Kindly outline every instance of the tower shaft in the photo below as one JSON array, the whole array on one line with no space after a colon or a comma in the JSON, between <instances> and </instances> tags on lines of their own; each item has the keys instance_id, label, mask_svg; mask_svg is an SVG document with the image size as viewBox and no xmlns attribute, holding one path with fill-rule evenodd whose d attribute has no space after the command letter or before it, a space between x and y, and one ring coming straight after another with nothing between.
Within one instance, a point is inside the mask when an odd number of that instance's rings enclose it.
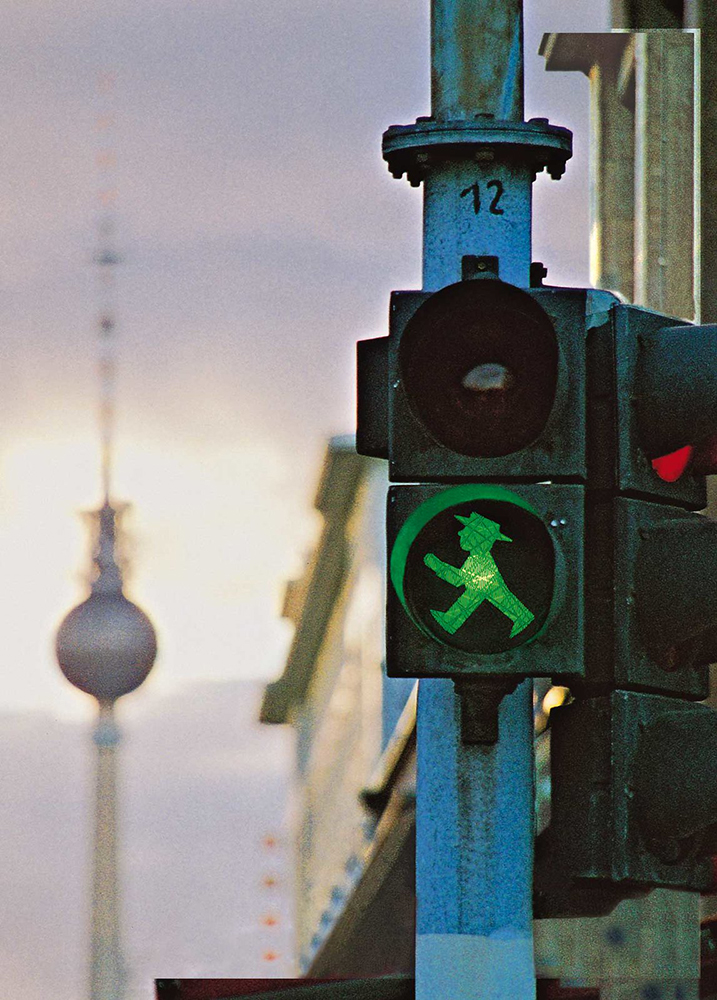
<instances>
[{"instance_id":1,"label":"tower shaft","mask_svg":"<svg viewBox=\"0 0 717 1000\"><path fill-rule=\"evenodd\" d=\"M97 725L92 738L97 750L96 763L95 814L92 873L90 1000L122 1000L124 993L124 973L120 940L120 901L118 860L117 808L116 804L117 764L116 751L120 738L114 715L113 701L100 701Z\"/></svg>"}]
</instances>

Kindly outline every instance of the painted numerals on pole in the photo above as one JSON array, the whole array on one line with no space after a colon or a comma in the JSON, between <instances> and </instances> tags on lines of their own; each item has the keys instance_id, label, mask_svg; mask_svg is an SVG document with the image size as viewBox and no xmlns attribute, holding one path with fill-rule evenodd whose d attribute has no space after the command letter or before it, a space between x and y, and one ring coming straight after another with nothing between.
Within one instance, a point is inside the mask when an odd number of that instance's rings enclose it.
<instances>
[{"instance_id":1,"label":"painted numerals on pole","mask_svg":"<svg viewBox=\"0 0 717 1000\"><path fill-rule=\"evenodd\" d=\"M424 216L427 224L424 252L424 290L435 290L461 279L461 261L464 256L495 256L500 260L500 278L517 286L528 287L529 277L524 266L525 259L530 261L530 209L531 199L530 168L513 163L450 162L437 167L424 181Z\"/></svg>"},{"instance_id":2,"label":"painted numerals on pole","mask_svg":"<svg viewBox=\"0 0 717 1000\"><path fill-rule=\"evenodd\" d=\"M483 187L483 195L481 191L481 184L477 181L460 191L460 197L469 199L474 214L478 215L482 210L494 215L504 215L504 207L500 207L505 190L503 183L500 179L495 178L487 181Z\"/></svg>"}]
</instances>

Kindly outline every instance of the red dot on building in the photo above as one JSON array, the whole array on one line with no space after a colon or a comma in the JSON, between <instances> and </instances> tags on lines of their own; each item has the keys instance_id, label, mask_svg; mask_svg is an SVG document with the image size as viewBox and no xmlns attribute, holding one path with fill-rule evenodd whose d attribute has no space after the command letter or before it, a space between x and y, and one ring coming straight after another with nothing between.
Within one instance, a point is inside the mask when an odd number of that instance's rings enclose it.
<instances>
[{"instance_id":1,"label":"red dot on building","mask_svg":"<svg viewBox=\"0 0 717 1000\"><path fill-rule=\"evenodd\" d=\"M264 877L262 881L262 884L267 887L273 887L277 885L278 881L274 876L269 875Z\"/></svg>"},{"instance_id":2,"label":"red dot on building","mask_svg":"<svg viewBox=\"0 0 717 1000\"><path fill-rule=\"evenodd\" d=\"M276 848L277 844L277 839L271 835L267 835L262 842L264 847L268 849L272 849Z\"/></svg>"},{"instance_id":3,"label":"red dot on building","mask_svg":"<svg viewBox=\"0 0 717 1000\"><path fill-rule=\"evenodd\" d=\"M275 926L279 921L277 916L269 914L262 917L261 921L263 925L268 926Z\"/></svg>"},{"instance_id":4,"label":"red dot on building","mask_svg":"<svg viewBox=\"0 0 717 1000\"><path fill-rule=\"evenodd\" d=\"M273 951L268 951L264 953L263 958L264 960L269 962L277 960L280 957L279 954Z\"/></svg>"}]
</instances>

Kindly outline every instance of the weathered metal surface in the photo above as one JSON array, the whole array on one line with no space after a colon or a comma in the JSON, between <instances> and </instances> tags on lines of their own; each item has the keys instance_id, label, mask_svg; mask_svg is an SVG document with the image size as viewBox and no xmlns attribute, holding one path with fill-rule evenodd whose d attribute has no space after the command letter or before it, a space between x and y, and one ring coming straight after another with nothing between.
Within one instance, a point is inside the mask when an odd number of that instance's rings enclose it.
<instances>
[{"instance_id":1,"label":"weathered metal surface","mask_svg":"<svg viewBox=\"0 0 717 1000\"><path fill-rule=\"evenodd\" d=\"M532 931L533 812L534 808L532 685L528 680L503 699L499 712L499 739L489 747L461 742L459 699L450 680L420 680L418 719L416 997L420 1000L451 996L451 1000L532 1000L535 996ZM536 171L545 168L559 178L571 153L571 133L550 126L545 119L523 124L523 0L431 0L431 44L432 116L409 126L391 126L384 138L384 154L395 177L407 174L411 185L424 184L423 291L431 292L464 278L464 261L491 260L501 279L528 288L531 274L531 187Z\"/></svg>"},{"instance_id":2,"label":"weathered metal surface","mask_svg":"<svg viewBox=\"0 0 717 1000\"><path fill-rule=\"evenodd\" d=\"M524 122L499 119L490 114L480 114L469 120L437 120L420 118L412 125L392 125L385 133L383 139L383 154L394 177L399 178L405 173L413 186L417 186L439 166L447 162L491 162L498 159L530 167L533 177L545 168L553 179L559 179L564 172L566 163L572 154L572 134L568 129L553 125L545 118L534 118Z\"/></svg>"},{"instance_id":3,"label":"weathered metal surface","mask_svg":"<svg viewBox=\"0 0 717 1000\"><path fill-rule=\"evenodd\" d=\"M467 746L460 741L459 703L450 680L423 680L419 682L418 731L416 1000L433 1000L440 995L455 998L493 997L497 1000L527 1000L535 995L532 936L533 765L532 683L528 681L502 700L499 716L500 738L492 747Z\"/></svg>"},{"instance_id":4,"label":"weathered metal surface","mask_svg":"<svg viewBox=\"0 0 717 1000\"><path fill-rule=\"evenodd\" d=\"M479 113L489 113L500 119L521 121L523 114L523 19L522 0L433 0L431 11L431 95L433 115L438 118L470 118Z\"/></svg>"},{"instance_id":5,"label":"weathered metal surface","mask_svg":"<svg viewBox=\"0 0 717 1000\"><path fill-rule=\"evenodd\" d=\"M532 1000L535 996L532 931L533 812L534 806L532 683L524 682L500 704L498 741L489 747L461 743L459 700L450 680L420 680L418 719L416 998L426 1000L448 995L454 1000L491 996L495 1000ZM522 0L432 0L432 122L387 133L386 143L415 141L414 170L428 167L411 182L424 182L424 291L433 291L462 279L462 258L496 258L501 278L524 287L529 286L531 257L531 203L535 142L525 141L528 130L518 125L519 141L511 145L495 140L523 118ZM459 133L472 142L457 143Z\"/></svg>"},{"instance_id":6,"label":"weathered metal surface","mask_svg":"<svg viewBox=\"0 0 717 1000\"><path fill-rule=\"evenodd\" d=\"M524 287L528 285L531 254L531 234L532 180L529 167L491 159L487 162L468 161L460 163L451 163L432 171L424 183L424 233L423 288L431 292L462 278L462 259L466 256L494 256L498 258L499 275L502 280ZM496 205L494 201L497 192L501 195ZM481 199L477 211L475 197ZM500 214L491 210L491 204Z\"/></svg>"}]
</instances>

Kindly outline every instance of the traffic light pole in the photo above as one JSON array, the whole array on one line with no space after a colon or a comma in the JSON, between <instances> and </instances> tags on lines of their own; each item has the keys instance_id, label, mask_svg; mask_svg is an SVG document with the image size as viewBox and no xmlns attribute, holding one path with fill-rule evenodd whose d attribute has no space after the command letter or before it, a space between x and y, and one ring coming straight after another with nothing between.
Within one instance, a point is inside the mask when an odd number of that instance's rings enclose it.
<instances>
[{"instance_id":1,"label":"traffic light pole","mask_svg":"<svg viewBox=\"0 0 717 1000\"><path fill-rule=\"evenodd\" d=\"M419 681L416 890L417 894L416 999L425 1000L441 996L457 1000L478 1000L484 996L502 1000L532 1000L535 996L532 929L533 800L532 711L532 682L525 681L500 703L500 739L491 746L466 745L461 742L458 700L450 680L424 679Z\"/></svg>"},{"instance_id":2,"label":"traffic light pole","mask_svg":"<svg viewBox=\"0 0 717 1000\"><path fill-rule=\"evenodd\" d=\"M465 744L461 738L461 706L451 680L420 679L418 712L416 1000L480 1000L533 1000L535 993L532 929L532 880L534 825L532 682L528 679L503 698L499 710L499 739L493 744ZM531 167L526 161L496 162L488 151L468 146L465 158L427 156L423 172L424 198L423 289L430 292L461 279L468 259L479 269L499 269L502 280L528 287L531 257ZM431 20L432 122L458 131L459 123L523 122L522 0L432 0Z\"/></svg>"},{"instance_id":3,"label":"traffic light pole","mask_svg":"<svg viewBox=\"0 0 717 1000\"><path fill-rule=\"evenodd\" d=\"M392 125L383 135L383 154L391 173L425 189L423 290L391 292L388 336L358 342L357 449L389 463L386 664L388 677L419 677L418 713L416 995L419 1000L535 1000L531 903L541 917L603 916L617 901L662 885L700 893L712 885L711 846L717 819L714 802L699 797L714 775L678 734L700 727L713 760L717 736L714 710L694 704L708 693L707 668L717 657L717 522L695 513L706 505L706 476L717 471L717 324L697 327L622 302L608 291L542 286L541 265L531 263L531 184L540 169L559 179L572 152L572 133L543 119L522 120L522 0L432 0L432 114L408 125ZM573 689L574 700L551 713L551 820L541 839L534 887L532 677L548 677ZM661 823L665 786L679 805L679 828ZM686 771L695 771L697 799L680 795ZM661 781L653 780L661 739L665 744Z\"/></svg>"},{"instance_id":4,"label":"traffic light pole","mask_svg":"<svg viewBox=\"0 0 717 1000\"><path fill-rule=\"evenodd\" d=\"M424 179L423 290L431 291L462 279L461 261L465 255L499 257L502 279L525 288L528 284L531 249L531 204L532 175L528 163L515 160L509 164L495 160L486 150L471 151L462 160L453 157L447 162L432 163ZM431 0L431 103L433 120L437 122L523 122L522 0ZM506 213L507 198L511 201L510 213Z\"/></svg>"}]
</instances>

